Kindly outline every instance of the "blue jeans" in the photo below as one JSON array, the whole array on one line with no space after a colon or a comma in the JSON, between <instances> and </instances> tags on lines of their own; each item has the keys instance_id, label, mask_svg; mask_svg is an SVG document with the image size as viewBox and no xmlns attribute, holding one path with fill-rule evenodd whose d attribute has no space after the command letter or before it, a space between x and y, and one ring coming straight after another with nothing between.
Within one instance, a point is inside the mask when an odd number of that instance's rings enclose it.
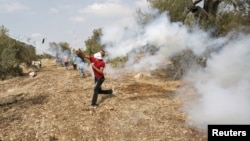
<instances>
[{"instance_id":1,"label":"blue jeans","mask_svg":"<svg viewBox=\"0 0 250 141\"><path fill-rule=\"evenodd\" d=\"M82 76L84 73L84 64L83 63L79 63L78 65L79 69L79 72Z\"/></svg>"},{"instance_id":2,"label":"blue jeans","mask_svg":"<svg viewBox=\"0 0 250 141\"><path fill-rule=\"evenodd\" d=\"M113 92L113 90L111 89L107 90L103 90L101 89L101 85L102 85L105 79L104 77L102 78L96 78L95 76L95 83L94 92L92 100L92 104L90 105L96 105L97 100L98 96L98 94L112 94Z\"/></svg>"}]
</instances>

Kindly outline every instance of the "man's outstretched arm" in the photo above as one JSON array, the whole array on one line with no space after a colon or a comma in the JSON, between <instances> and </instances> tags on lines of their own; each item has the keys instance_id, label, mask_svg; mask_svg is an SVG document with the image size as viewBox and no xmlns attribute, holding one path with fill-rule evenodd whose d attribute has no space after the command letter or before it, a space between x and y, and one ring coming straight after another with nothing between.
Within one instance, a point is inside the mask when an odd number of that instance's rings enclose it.
<instances>
[{"instance_id":1,"label":"man's outstretched arm","mask_svg":"<svg viewBox=\"0 0 250 141\"><path fill-rule=\"evenodd\" d=\"M91 58L88 56L83 52L79 49L76 51L77 56L81 57L82 59L86 58L87 59Z\"/></svg>"}]
</instances>

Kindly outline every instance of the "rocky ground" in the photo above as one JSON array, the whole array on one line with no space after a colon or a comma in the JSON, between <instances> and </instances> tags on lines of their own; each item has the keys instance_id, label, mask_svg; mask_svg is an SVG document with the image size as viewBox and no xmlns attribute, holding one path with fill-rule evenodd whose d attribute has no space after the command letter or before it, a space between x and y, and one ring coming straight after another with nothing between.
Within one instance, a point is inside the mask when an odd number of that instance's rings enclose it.
<instances>
[{"instance_id":1,"label":"rocky ground","mask_svg":"<svg viewBox=\"0 0 250 141\"><path fill-rule=\"evenodd\" d=\"M24 76L1 81L0 82L0 141L98 141L192 141L203 141L207 140L206 134L193 127L187 126L186 121L187 117L182 110L182 106L185 99L178 97L177 92L184 83L180 80L173 80L166 71L156 71L148 73L143 72L135 73L125 73L120 71L122 75L118 77L110 76L107 71L106 79L103 85L103 89L107 89L113 87L115 88L116 95L112 96L104 95L99 95L98 100L98 108L93 110L88 109L92 96L94 83L91 75L91 71L87 70L84 78L79 75L78 71L70 67L70 71L66 71L64 67L55 65L55 60L46 59L41 61L43 65L41 69L36 70L36 76ZM26 70L27 75L30 72ZM186 91L187 95L190 92Z\"/></svg>"}]
</instances>

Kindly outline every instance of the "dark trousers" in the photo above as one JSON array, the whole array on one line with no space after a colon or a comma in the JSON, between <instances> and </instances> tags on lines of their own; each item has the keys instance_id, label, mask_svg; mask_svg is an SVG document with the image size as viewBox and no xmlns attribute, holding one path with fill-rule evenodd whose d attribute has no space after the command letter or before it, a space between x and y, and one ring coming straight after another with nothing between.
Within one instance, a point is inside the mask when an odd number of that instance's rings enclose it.
<instances>
[{"instance_id":1,"label":"dark trousers","mask_svg":"<svg viewBox=\"0 0 250 141\"><path fill-rule=\"evenodd\" d=\"M97 100L98 96L98 94L112 94L112 89L107 90L103 90L101 89L101 85L102 85L105 79L106 78L95 78L95 83L94 92L92 100L92 104L90 105L96 105Z\"/></svg>"},{"instance_id":2,"label":"dark trousers","mask_svg":"<svg viewBox=\"0 0 250 141\"><path fill-rule=\"evenodd\" d=\"M73 69L76 70L77 68L77 64L74 64L73 62Z\"/></svg>"}]
</instances>

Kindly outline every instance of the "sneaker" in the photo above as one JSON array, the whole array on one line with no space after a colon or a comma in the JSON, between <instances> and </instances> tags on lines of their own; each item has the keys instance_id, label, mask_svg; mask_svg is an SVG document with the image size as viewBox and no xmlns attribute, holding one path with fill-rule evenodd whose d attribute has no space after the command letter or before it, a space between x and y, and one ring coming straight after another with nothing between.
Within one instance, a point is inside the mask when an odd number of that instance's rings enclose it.
<instances>
[{"instance_id":1,"label":"sneaker","mask_svg":"<svg viewBox=\"0 0 250 141\"><path fill-rule=\"evenodd\" d=\"M96 109L97 107L97 105L91 105L90 104L89 109Z\"/></svg>"}]
</instances>

